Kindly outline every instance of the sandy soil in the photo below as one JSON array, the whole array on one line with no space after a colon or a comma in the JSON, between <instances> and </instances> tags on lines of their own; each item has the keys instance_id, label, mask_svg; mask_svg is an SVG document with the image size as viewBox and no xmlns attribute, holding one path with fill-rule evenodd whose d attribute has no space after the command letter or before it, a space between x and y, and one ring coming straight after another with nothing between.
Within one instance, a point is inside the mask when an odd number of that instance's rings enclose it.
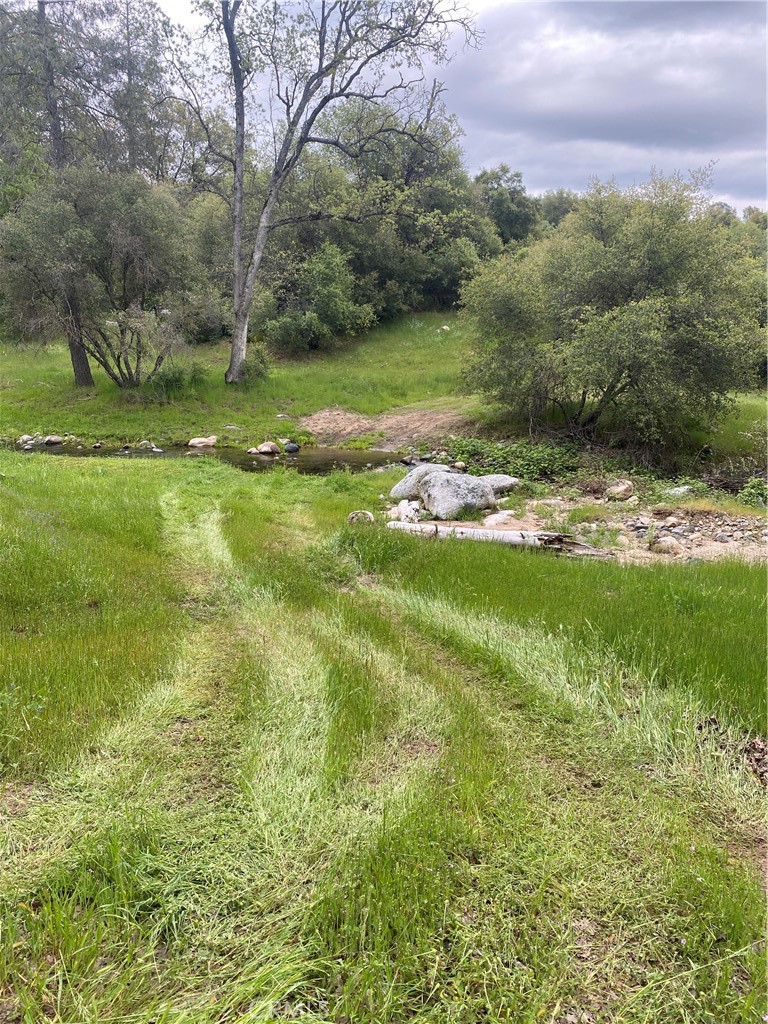
<instances>
[{"instance_id":1,"label":"sandy soil","mask_svg":"<svg viewBox=\"0 0 768 1024\"><path fill-rule=\"evenodd\" d=\"M346 411L338 408L326 408L300 420L300 426L312 432L320 444L335 445L365 435L374 433L382 435L382 440L375 445L378 449L395 451L418 442L440 440L449 434L466 432L472 425L472 421L458 413L419 409L384 413L373 416Z\"/></svg>"}]
</instances>

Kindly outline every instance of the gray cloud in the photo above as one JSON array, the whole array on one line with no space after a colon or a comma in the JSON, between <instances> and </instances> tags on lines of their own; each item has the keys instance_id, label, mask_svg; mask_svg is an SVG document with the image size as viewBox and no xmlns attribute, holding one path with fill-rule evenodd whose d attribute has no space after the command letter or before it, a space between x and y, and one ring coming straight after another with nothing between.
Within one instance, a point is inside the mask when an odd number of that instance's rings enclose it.
<instances>
[{"instance_id":1,"label":"gray cloud","mask_svg":"<svg viewBox=\"0 0 768 1024\"><path fill-rule=\"evenodd\" d=\"M505 3L483 13L477 21L485 36L480 50L463 50L441 74L448 88L447 106L457 114L465 132L464 150L472 169L504 161L520 171L533 192L562 186L582 190L591 177L616 178L621 185L646 179L652 166L667 173L698 168L715 160L713 192L738 206L765 203L766 83L766 7L758 2L726 2L610 0L606 2Z\"/></svg>"}]
</instances>

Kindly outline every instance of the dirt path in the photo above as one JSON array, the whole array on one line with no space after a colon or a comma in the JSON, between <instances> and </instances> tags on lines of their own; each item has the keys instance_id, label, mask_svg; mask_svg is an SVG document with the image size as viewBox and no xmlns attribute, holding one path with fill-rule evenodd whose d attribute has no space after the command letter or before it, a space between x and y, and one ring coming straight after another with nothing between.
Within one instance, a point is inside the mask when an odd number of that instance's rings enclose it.
<instances>
[{"instance_id":1,"label":"dirt path","mask_svg":"<svg viewBox=\"0 0 768 1024\"><path fill-rule=\"evenodd\" d=\"M418 409L384 413L373 416L348 411L337 408L326 408L302 419L300 425L314 434L320 444L336 445L359 437L373 434L381 436L375 447L385 450L398 450L416 442L437 441L452 433L458 434L471 430L474 422L466 416L455 412Z\"/></svg>"}]
</instances>

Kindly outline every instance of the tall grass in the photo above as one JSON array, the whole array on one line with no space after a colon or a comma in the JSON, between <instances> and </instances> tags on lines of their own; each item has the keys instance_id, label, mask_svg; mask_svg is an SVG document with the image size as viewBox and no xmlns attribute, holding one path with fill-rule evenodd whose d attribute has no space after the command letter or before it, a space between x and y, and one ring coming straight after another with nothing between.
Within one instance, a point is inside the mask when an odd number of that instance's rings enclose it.
<instances>
[{"instance_id":1,"label":"tall grass","mask_svg":"<svg viewBox=\"0 0 768 1024\"><path fill-rule=\"evenodd\" d=\"M129 706L173 660L181 594L162 549L158 476L140 477L122 471L124 467L82 466L67 472L42 459L23 463L15 456L0 456L5 473L0 482L2 495L0 585L0 763L26 773L43 771L63 756L72 755L112 717Z\"/></svg>"},{"instance_id":2,"label":"tall grass","mask_svg":"<svg viewBox=\"0 0 768 1024\"><path fill-rule=\"evenodd\" d=\"M432 544L373 527L337 530L347 510L368 505L390 484L383 474L304 479L291 472L246 476L211 460L94 465L4 454L2 522L11 554L1 614L62 644L43 684L59 701L59 717L21 736L0 800L0 1018L103 1024L255 1024L272 1019L369 1024L561 1021L584 1014L616 1024L759 1022L765 995L760 888L746 851L759 822L757 783L679 715L683 661L658 611L643 603L644 588L693 618L692 633L757 608L751 572L737 564L710 578L701 567L671 566L680 574L562 561L468 544ZM642 676L648 692L637 694L641 655L656 637L668 669ZM693 732L695 749L656 743L678 724ZM629 609L649 620L631 643L621 617ZM120 629L138 642L105 662ZM26 508L51 517L40 530L24 530ZM702 683L687 707L717 708ZM49 631L65 615L73 619L70 633ZM0 639L14 653L18 635L3 629ZM89 648L106 672L88 668ZM15 776L48 776L20 787ZM608 604L629 594L615 616Z\"/></svg>"},{"instance_id":3,"label":"tall grass","mask_svg":"<svg viewBox=\"0 0 768 1024\"><path fill-rule=\"evenodd\" d=\"M366 534L349 530L346 535L347 549L355 552L365 571L378 573L400 587L434 597L448 594L461 607L507 622L539 624L554 632L562 630L586 646L604 645L615 657L657 686L680 686L697 696L705 706L734 724L762 732L766 718L766 614L765 573L762 567L734 561L686 565L659 564L643 568L557 558L459 541L434 543L372 531Z\"/></svg>"}]
</instances>

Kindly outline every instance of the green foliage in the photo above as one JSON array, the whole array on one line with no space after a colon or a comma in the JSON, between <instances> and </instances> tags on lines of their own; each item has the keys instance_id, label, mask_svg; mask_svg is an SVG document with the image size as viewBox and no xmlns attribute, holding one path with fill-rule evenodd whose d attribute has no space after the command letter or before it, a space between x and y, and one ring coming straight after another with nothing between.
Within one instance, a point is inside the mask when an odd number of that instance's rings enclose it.
<instances>
[{"instance_id":1,"label":"green foliage","mask_svg":"<svg viewBox=\"0 0 768 1024\"><path fill-rule=\"evenodd\" d=\"M261 329L268 346L274 350L284 352L296 352L331 348L335 340L359 333L371 327L375 320L371 305L359 305L353 300L354 279L345 256L338 247L325 242L316 253L300 266L295 286L281 314L264 322Z\"/></svg>"},{"instance_id":2,"label":"green foliage","mask_svg":"<svg viewBox=\"0 0 768 1024\"><path fill-rule=\"evenodd\" d=\"M107 174L87 168L63 173L53 187L42 186L0 223L0 265L3 271L2 290L14 311L18 327L33 336L42 326L53 332L75 335L89 354L120 387L135 387L152 377L174 345L177 335L172 305L190 273L190 257L184 243L184 214L170 187L149 185L139 174Z\"/></svg>"},{"instance_id":3,"label":"green foliage","mask_svg":"<svg viewBox=\"0 0 768 1024\"><path fill-rule=\"evenodd\" d=\"M192 360L186 362L168 361L155 373L151 381L147 386L147 394L159 401L168 401L196 393L206 378L206 367L200 361Z\"/></svg>"},{"instance_id":4,"label":"green foliage","mask_svg":"<svg viewBox=\"0 0 768 1024\"><path fill-rule=\"evenodd\" d=\"M696 422L710 423L727 409L732 391L744 387L754 375L760 343L759 321L764 280L760 261L707 214L697 189L676 178L654 178L647 184L621 192L612 184L595 186L553 233L522 252L509 253L486 267L464 290L465 320L476 336L476 353L469 371L469 383L506 407L536 423L557 415L570 430L590 434L611 410L612 429L659 446L674 446Z\"/></svg>"},{"instance_id":5,"label":"green foliage","mask_svg":"<svg viewBox=\"0 0 768 1024\"><path fill-rule=\"evenodd\" d=\"M531 234L538 220L539 213L537 199L528 196L519 171L511 172L507 164L502 164L492 170L483 170L474 178L474 187L480 203L489 218L493 221L503 243L523 241Z\"/></svg>"},{"instance_id":6,"label":"green foliage","mask_svg":"<svg viewBox=\"0 0 768 1024\"><path fill-rule=\"evenodd\" d=\"M241 377L240 383L247 387L252 387L264 379L267 375L269 371L269 363L266 351L259 343L250 343L248 350L248 354L244 362Z\"/></svg>"},{"instance_id":7,"label":"green foliage","mask_svg":"<svg viewBox=\"0 0 768 1024\"><path fill-rule=\"evenodd\" d=\"M738 495L738 500L747 505L752 505L762 507L768 506L768 481L762 477L752 477L741 490Z\"/></svg>"},{"instance_id":8,"label":"green foliage","mask_svg":"<svg viewBox=\"0 0 768 1024\"><path fill-rule=\"evenodd\" d=\"M452 460L465 461L470 472L482 473L493 472L514 475L530 480L562 478L577 469L579 464L578 450L575 445L566 443L555 444L544 442L523 441L515 442L497 442L473 438L450 438L444 445Z\"/></svg>"}]
</instances>

